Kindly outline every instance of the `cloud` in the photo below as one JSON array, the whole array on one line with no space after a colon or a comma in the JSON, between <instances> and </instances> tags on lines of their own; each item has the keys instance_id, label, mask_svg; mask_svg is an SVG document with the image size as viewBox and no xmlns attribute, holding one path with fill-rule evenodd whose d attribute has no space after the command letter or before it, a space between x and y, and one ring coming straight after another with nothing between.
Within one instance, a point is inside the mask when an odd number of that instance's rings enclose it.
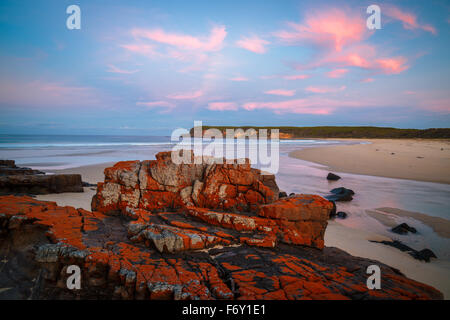
<instances>
[{"instance_id":1,"label":"cloud","mask_svg":"<svg viewBox=\"0 0 450 320\"><path fill-rule=\"evenodd\" d=\"M264 47L270 43L271 42L262 39L256 36L252 36L254 37L244 37L240 40L235 43L239 47L255 53L262 54L266 52L268 50Z\"/></svg>"},{"instance_id":2,"label":"cloud","mask_svg":"<svg viewBox=\"0 0 450 320\"><path fill-rule=\"evenodd\" d=\"M301 74L299 75L295 75L283 76L283 79L290 80L301 80L309 78L310 76L305 74Z\"/></svg>"},{"instance_id":3,"label":"cloud","mask_svg":"<svg viewBox=\"0 0 450 320\"><path fill-rule=\"evenodd\" d=\"M356 67L364 69L377 71L386 74L398 74L408 69L409 67L407 58L402 56L392 57L381 57L376 51L375 47L369 45L362 44L358 45L354 45L340 52L329 52L317 58L313 61L307 64L294 64L293 67L298 70L314 69L322 67L343 68L352 67Z\"/></svg>"},{"instance_id":4,"label":"cloud","mask_svg":"<svg viewBox=\"0 0 450 320\"><path fill-rule=\"evenodd\" d=\"M231 82L232 81L240 82L249 81L249 79L245 77L240 76L238 77L230 78Z\"/></svg>"},{"instance_id":5,"label":"cloud","mask_svg":"<svg viewBox=\"0 0 450 320\"><path fill-rule=\"evenodd\" d=\"M208 108L209 110L222 111L236 111L238 108L237 104L233 102L213 102L208 104Z\"/></svg>"},{"instance_id":6,"label":"cloud","mask_svg":"<svg viewBox=\"0 0 450 320\"><path fill-rule=\"evenodd\" d=\"M345 75L350 70L346 69L336 69L327 73L327 76L331 78L339 78Z\"/></svg>"},{"instance_id":7,"label":"cloud","mask_svg":"<svg viewBox=\"0 0 450 320\"><path fill-rule=\"evenodd\" d=\"M397 74L409 68L410 67L406 65L407 61L406 58L402 57L395 57L391 58L377 59L375 62L381 70L382 69L385 73L392 74Z\"/></svg>"},{"instance_id":8,"label":"cloud","mask_svg":"<svg viewBox=\"0 0 450 320\"><path fill-rule=\"evenodd\" d=\"M161 29L155 29L151 30L143 29L132 29L132 35L136 37L150 40L158 43L176 47L183 50L192 50L209 52L213 51L217 51L222 48L222 44L227 34L225 26L218 26L211 29L209 37L195 37L190 35L171 33L165 31Z\"/></svg>"},{"instance_id":9,"label":"cloud","mask_svg":"<svg viewBox=\"0 0 450 320\"><path fill-rule=\"evenodd\" d=\"M375 81L373 78L366 78L361 81L361 82L365 83L369 83Z\"/></svg>"},{"instance_id":10,"label":"cloud","mask_svg":"<svg viewBox=\"0 0 450 320\"><path fill-rule=\"evenodd\" d=\"M346 89L346 86L342 86L337 88L326 87L322 87L310 86L306 88L305 89L305 90L313 93L334 93L342 91Z\"/></svg>"},{"instance_id":11,"label":"cloud","mask_svg":"<svg viewBox=\"0 0 450 320\"><path fill-rule=\"evenodd\" d=\"M203 37L177 33L168 32L162 29L144 29L136 28L131 30L131 34L134 39L133 43L121 45L121 47L131 52L143 55L150 58L167 59L172 59L187 63L190 65L178 71L184 72L203 69L209 65L210 55L221 50L227 34L225 26L217 26L212 28L208 36Z\"/></svg>"},{"instance_id":12,"label":"cloud","mask_svg":"<svg viewBox=\"0 0 450 320\"><path fill-rule=\"evenodd\" d=\"M153 101L149 102L137 102L136 105L140 106L144 106L150 108L161 107L171 109L175 107L176 105L173 103L166 101Z\"/></svg>"},{"instance_id":13,"label":"cloud","mask_svg":"<svg viewBox=\"0 0 450 320\"><path fill-rule=\"evenodd\" d=\"M140 70L127 70L121 69L113 65L108 65L108 69L107 72L123 74L133 74L139 71Z\"/></svg>"},{"instance_id":14,"label":"cloud","mask_svg":"<svg viewBox=\"0 0 450 320\"><path fill-rule=\"evenodd\" d=\"M402 22L403 28L408 30L419 29L429 32L434 35L438 34L436 28L431 25L427 24L419 24L417 20L417 15L411 12L408 12L395 6L391 5L386 5L388 6L383 6L382 12L387 16L398 21Z\"/></svg>"},{"instance_id":15,"label":"cloud","mask_svg":"<svg viewBox=\"0 0 450 320\"><path fill-rule=\"evenodd\" d=\"M188 92L173 94L167 96L167 98L177 100L190 100L198 98L204 95L202 90L198 90L193 92Z\"/></svg>"},{"instance_id":16,"label":"cloud","mask_svg":"<svg viewBox=\"0 0 450 320\"><path fill-rule=\"evenodd\" d=\"M276 89L275 89L273 90L266 91L263 93L267 94L283 96L294 96L295 94L295 90Z\"/></svg>"},{"instance_id":17,"label":"cloud","mask_svg":"<svg viewBox=\"0 0 450 320\"><path fill-rule=\"evenodd\" d=\"M296 44L304 42L311 42L320 46L332 48L337 51L341 51L344 46L361 41L367 34L365 21L359 14L341 9L334 8L314 12L309 11L304 21L301 23L287 22L289 29L279 31L274 33L275 37L284 42L290 44Z\"/></svg>"},{"instance_id":18,"label":"cloud","mask_svg":"<svg viewBox=\"0 0 450 320\"><path fill-rule=\"evenodd\" d=\"M134 53L137 53L148 57L152 57L159 56L159 54L156 50L155 46L150 45L146 44L138 43L136 44L129 44L121 45L121 47L125 49Z\"/></svg>"}]
</instances>

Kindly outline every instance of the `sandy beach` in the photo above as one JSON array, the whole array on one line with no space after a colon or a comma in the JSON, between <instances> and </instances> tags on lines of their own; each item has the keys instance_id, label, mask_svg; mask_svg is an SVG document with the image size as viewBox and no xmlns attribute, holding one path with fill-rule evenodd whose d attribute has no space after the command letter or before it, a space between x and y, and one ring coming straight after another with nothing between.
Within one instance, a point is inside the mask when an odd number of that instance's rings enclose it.
<instances>
[{"instance_id":1,"label":"sandy beach","mask_svg":"<svg viewBox=\"0 0 450 320\"><path fill-rule=\"evenodd\" d=\"M370 142L370 144L358 144L307 148L294 151L289 154L292 157L321 164L326 166L333 171L376 176L450 184L450 140L430 140L408 139L397 140L393 139L348 139L348 141Z\"/></svg>"},{"instance_id":2,"label":"sandy beach","mask_svg":"<svg viewBox=\"0 0 450 320\"><path fill-rule=\"evenodd\" d=\"M409 254L385 245L371 242L368 240L393 240L385 236L376 233L345 226L336 220L329 222L325 235L325 245L331 247L337 247L355 256L376 260L398 269L408 277L415 280L431 285L443 292L446 299L450 298L450 278L447 276L450 269L450 262L438 259L427 263L413 259ZM76 208L83 208L87 210L91 210L91 201L92 197L95 193L95 187L86 187L83 193L69 193L42 195L35 197L39 200L54 201L63 206L72 206ZM80 173L84 181L92 183L103 181L103 172L104 168L111 166L112 162L103 164L93 165L69 169L50 171L54 173ZM409 214L402 211L384 208L385 211L399 215ZM375 219L389 226L389 221L385 221L382 217L374 215Z\"/></svg>"}]
</instances>

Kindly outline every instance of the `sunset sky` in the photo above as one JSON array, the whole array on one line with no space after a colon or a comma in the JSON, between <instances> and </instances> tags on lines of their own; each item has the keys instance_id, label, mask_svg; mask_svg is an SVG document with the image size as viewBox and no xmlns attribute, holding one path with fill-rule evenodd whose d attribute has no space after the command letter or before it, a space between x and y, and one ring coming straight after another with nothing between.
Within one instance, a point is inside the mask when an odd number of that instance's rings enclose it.
<instances>
[{"instance_id":1,"label":"sunset sky","mask_svg":"<svg viewBox=\"0 0 450 320\"><path fill-rule=\"evenodd\" d=\"M194 120L202 120L205 125L281 125L307 126L328 125L371 125L407 128L450 127L450 33L450 2L446 1L219 1L74 1L2 1L0 7L0 133L81 134L169 134L177 127L191 128ZM81 7L81 30L67 30L66 25L66 7L75 3ZM368 30L366 7L375 3L381 7L381 30Z\"/></svg>"}]
</instances>

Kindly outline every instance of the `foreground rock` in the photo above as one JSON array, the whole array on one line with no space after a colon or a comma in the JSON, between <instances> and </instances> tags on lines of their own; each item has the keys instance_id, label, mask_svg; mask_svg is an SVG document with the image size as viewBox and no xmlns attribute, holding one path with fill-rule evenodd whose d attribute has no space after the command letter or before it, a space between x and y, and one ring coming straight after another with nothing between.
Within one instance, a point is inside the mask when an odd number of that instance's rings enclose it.
<instances>
[{"instance_id":1,"label":"foreground rock","mask_svg":"<svg viewBox=\"0 0 450 320\"><path fill-rule=\"evenodd\" d=\"M40 171L28 168L16 167L14 160L0 160L0 194L44 194L70 192L83 192L83 187L81 179L81 175L77 174L46 175Z\"/></svg>"},{"instance_id":2,"label":"foreground rock","mask_svg":"<svg viewBox=\"0 0 450 320\"><path fill-rule=\"evenodd\" d=\"M336 248L319 249L276 242L276 248L257 244L270 242L270 228L284 228L311 215L329 215L320 210L320 200L324 211L328 211L326 201L310 197L288 199L278 210L274 203L259 207L257 216L236 215L227 213L209 215L210 209L185 209L175 212L149 212L139 208L134 210L135 220L126 219L122 216L107 216L102 213L58 206L53 202L38 201L30 197L0 196L0 254L2 258L0 277L1 299L238 299L443 299L442 294L430 286L408 279L398 271L376 261L354 257ZM366 287L367 267L373 264L379 265L382 273L380 290L370 290ZM81 290L66 289L68 265L78 265L81 270ZM189 247L190 251L177 251L179 247ZM300 208L287 209L300 201ZM277 219L286 215L289 219ZM209 244L217 245L207 249ZM258 235L267 237L259 239Z\"/></svg>"}]
</instances>

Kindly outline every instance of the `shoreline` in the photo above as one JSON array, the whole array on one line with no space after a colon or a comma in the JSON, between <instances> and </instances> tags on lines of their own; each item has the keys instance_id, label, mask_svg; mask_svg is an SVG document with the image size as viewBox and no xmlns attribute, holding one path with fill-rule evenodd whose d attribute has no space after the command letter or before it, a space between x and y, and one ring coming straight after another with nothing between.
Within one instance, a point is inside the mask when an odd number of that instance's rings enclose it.
<instances>
[{"instance_id":1,"label":"shoreline","mask_svg":"<svg viewBox=\"0 0 450 320\"><path fill-rule=\"evenodd\" d=\"M381 177L438 183L450 184L450 140L440 139L429 140L425 139L322 139L326 140L334 140L354 142L370 142L366 144L351 144L327 146L315 146L289 152L290 157L316 163L327 167L330 171Z\"/></svg>"}]
</instances>

